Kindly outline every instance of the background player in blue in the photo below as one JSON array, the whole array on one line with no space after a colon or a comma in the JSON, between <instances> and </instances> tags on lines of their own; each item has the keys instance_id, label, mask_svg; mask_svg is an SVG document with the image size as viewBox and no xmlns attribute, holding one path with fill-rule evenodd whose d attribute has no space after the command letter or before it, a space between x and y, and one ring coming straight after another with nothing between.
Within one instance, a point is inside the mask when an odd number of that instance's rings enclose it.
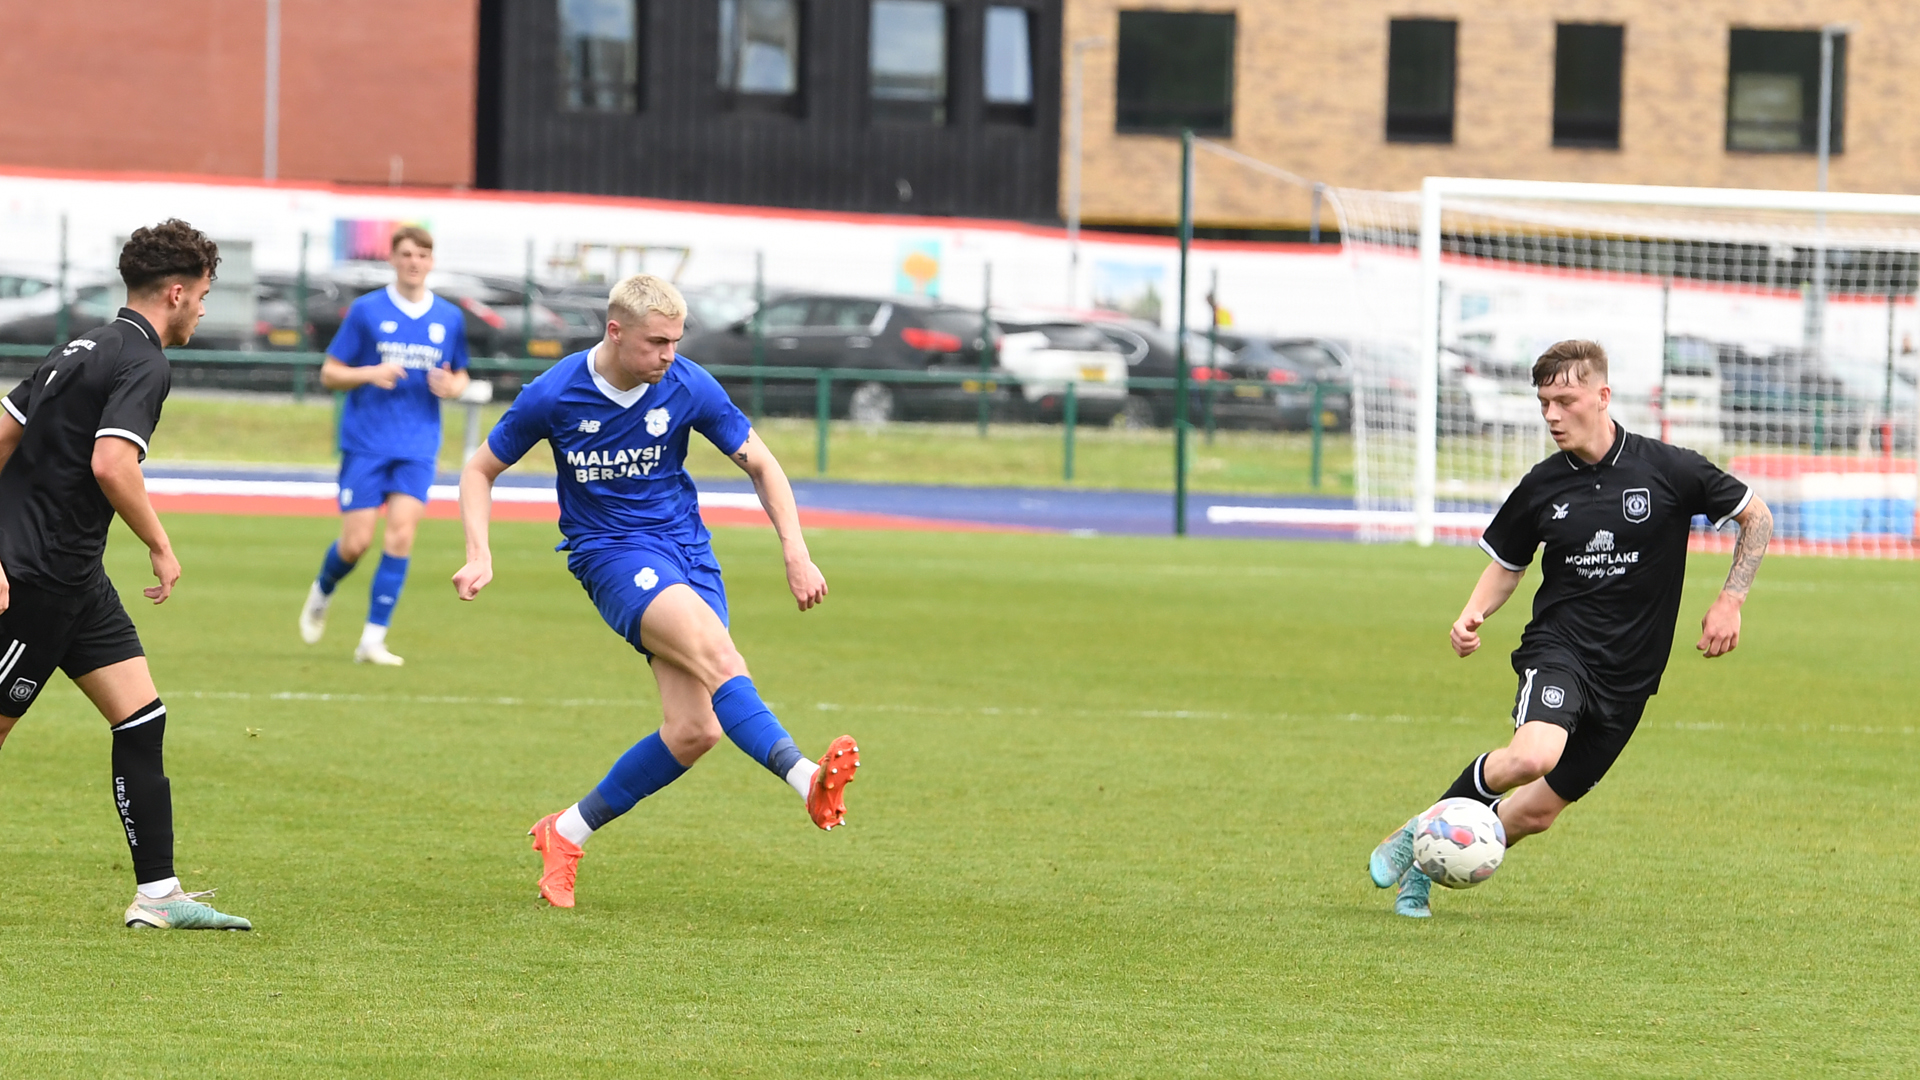
<instances>
[{"instance_id":1,"label":"background player in blue","mask_svg":"<svg viewBox=\"0 0 1920 1080\"><path fill-rule=\"evenodd\" d=\"M433 239L425 229L407 225L394 232L389 256L397 277L393 285L355 300L328 350L320 376L327 389L348 391L340 425L339 503L343 516L341 536L328 550L298 619L301 635L309 645L321 640L333 591L370 547L380 507L388 509L382 557L371 584L369 613L353 660L391 666L403 664L386 646L387 631L408 570L411 549L434 475L441 438L439 399L458 396L468 385L468 354L462 314L456 305L429 292L424 283L433 266Z\"/></svg>"},{"instance_id":2,"label":"background player in blue","mask_svg":"<svg viewBox=\"0 0 1920 1080\"><path fill-rule=\"evenodd\" d=\"M463 470L460 496L468 560L452 579L462 600L473 600L492 577L488 532L493 482L541 439L549 441L556 464L561 529L571 568L611 628L649 658L662 700L663 726L627 751L596 788L571 807L543 818L530 831L543 858L540 892L553 906L573 907L575 873L588 835L676 779L724 735L796 790L820 829L844 823L844 790L858 764L858 748L849 736L836 738L818 764L806 759L761 699L727 630L727 595L698 510L696 489L683 468L690 432L699 432L746 471L781 541L789 587L802 612L821 602L829 591L802 538L792 490L779 464L709 373L673 353L684 327L685 301L669 282L649 274L622 279L611 291L605 338L591 350L568 356L525 388Z\"/></svg>"}]
</instances>

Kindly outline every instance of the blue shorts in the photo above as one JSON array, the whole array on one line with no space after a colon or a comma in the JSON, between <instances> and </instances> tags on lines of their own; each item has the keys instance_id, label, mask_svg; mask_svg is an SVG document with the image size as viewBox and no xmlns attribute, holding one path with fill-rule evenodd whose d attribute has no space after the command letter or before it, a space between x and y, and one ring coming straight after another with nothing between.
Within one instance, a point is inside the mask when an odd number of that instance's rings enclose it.
<instances>
[{"instance_id":1,"label":"blue shorts","mask_svg":"<svg viewBox=\"0 0 1920 1080\"><path fill-rule=\"evenodd\" d=\"M715 612L724 626L729 623L728 604L719 564L707 541L685 544L662 538L634 536L616 545L571 553L569 565L608 625L644 655L652 656L641 644L640 621L647 608L662 591L675 583L689 585Z\"/></svg>"},{"instance_id":2,"label":"blue shorts","mask_svg":"<svg viewBox=\"0 0 1920 1080\"><path fill-rule=\"evenodd\" d=\"M389 458L343 451L340 468L338 501L342 512L379 508L390 494L405 494L426 503L435 474L436 462L427 459Z\"/></svg>"}]
</instances>

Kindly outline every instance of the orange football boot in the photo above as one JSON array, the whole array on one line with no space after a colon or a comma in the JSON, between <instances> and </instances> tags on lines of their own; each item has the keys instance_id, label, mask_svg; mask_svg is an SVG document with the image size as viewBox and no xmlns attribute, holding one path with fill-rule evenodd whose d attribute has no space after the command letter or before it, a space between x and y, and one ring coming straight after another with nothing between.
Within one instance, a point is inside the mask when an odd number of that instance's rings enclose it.
<instances>
[{"instance_id":1,"label":"orange football boot","mask_svg":"<svg viewBox=\"0 0 1920 1080\"><path fill-rule=\"evenodd\" d=\"M543 856L543 870L539 880L539 892L553 907L570 908L575 906L574 888L578 864L583 854L583 849L558 833L555 825L560 814L556 812L540 819L528 832L533 838L532 848Z\"/></svg>"},{"instance_id":2,"label":"orange football boot","mask_svg":"<svg viewBox=\"0 0 1920 1080\"><path fill-rule=\"evenodd\" d=\"M834 739L818 763L819 767L813 777L806 804L813 822L821 829L828 830L845 823L844 793L846 785L852 782L859 764L859 750L852 736L844 735Z\"/></svg>"}]
</instances>

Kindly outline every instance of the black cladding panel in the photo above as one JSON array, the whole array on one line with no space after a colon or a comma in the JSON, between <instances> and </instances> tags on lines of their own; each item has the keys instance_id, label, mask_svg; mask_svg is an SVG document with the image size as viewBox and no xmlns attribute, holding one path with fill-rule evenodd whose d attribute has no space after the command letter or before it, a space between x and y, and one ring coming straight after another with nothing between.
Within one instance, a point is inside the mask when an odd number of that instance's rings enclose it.
<instances>
[{"instance_id":1,"label":"black cladding panel","mask_svg":"<svg viewBox=\"0 0 1920 1080\"><path fill-rule=\"evenodd\" d=\"M790 98L745 95L721 88L719 1L635 0L636 110L602 112L568 110L563 85L560 7L575 0L483 0L476 175L483 188L651 197L824 210L994 217L1048 222L1058 217L1061 0L947 0L947 99L943 124L875 116L869 77L871 0L799 0L798 92ZM1030 110L988 109L982 56L988 7L1027 9L1034 98Z\"/></svg>"}]
</instances>

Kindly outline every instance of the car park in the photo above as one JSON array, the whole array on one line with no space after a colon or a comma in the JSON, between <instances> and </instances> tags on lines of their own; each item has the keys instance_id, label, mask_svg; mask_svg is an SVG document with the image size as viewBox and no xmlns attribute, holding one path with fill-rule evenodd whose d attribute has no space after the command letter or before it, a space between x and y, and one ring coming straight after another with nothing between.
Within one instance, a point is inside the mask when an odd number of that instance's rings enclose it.
<instances>
[{"instance_id":1,"label":"car park","mask_svg":"<svg viewBox=\"0 0 1920 1080\"><path fill-rule=\"evenodd\" d=\"M1124 411L1128 395L1128 369L1122 346L1092 325L1045 312L996 310L992 316L1002 335L997 366L1018 377L1017 403L1024 406L1020 411L1029 419L1056 420L1063 419L1067 386L1073 387L1077 420L1088 423L1107 423Z\"/></svg>"},{"instance_id":2,"label":"car park","mask_svg":"<svg viewBox=\"0 0 1920 1080\"><path fill-rule=\"evenodd\" d=\"M820 293L784 293L770 298L759 316L760 362L767 368L855 369L881 374L936 373L959 377L940 381L848 377L833 380L830 391L831 413L871 424L897 419L962 419L976 415L983 394L996 416L1009 414L1010 385L991 370L983 372L981 358L989 346L988 327L981 312L914 297L851 296ZM682 355L704 366L749 367L755 362L755 317L749 316L723 327L688 334L679 348ZM812 379L771 377L761 380L760 399L766 412L811 415L817 410L817 384ZM736 402L749 405L754 395L752 377L728 373L718 378ZM993 346L997 351L999 334L993 331Z\"/></svg>"}]
</instances>

